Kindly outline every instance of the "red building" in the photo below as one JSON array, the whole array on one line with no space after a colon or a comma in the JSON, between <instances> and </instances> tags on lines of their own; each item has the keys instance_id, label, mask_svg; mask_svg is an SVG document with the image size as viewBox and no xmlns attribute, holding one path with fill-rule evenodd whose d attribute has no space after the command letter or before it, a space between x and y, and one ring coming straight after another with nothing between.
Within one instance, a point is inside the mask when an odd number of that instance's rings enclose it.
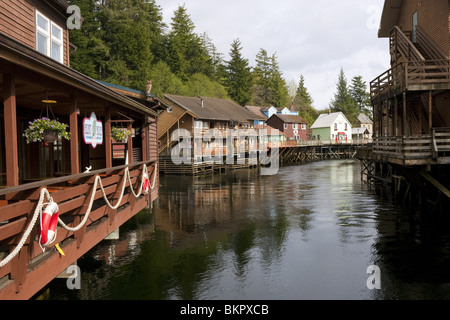
<instances>
[{"instance_id":1,"label":"red building","mask_svg":"<svg viewBox=\"0 0 450 320\"><path fill-rule=\"evenodd\" d=\"M308 134L308 122L303 118L297 115L291 115L275 114L266 122L268 125L284 133L288 141L289 140L301 140L306 141Z\"/></svg>"}]
</instances>

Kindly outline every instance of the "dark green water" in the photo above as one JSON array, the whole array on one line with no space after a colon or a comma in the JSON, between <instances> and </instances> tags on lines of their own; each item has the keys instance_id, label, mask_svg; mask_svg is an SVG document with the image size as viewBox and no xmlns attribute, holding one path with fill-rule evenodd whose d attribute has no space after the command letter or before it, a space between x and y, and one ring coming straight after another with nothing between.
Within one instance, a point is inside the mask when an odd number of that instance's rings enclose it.
<instances>
[{"instance_id":1,"label":"dark green water","mask_svg":"<svg viewBox=\"0 0 450 320\"><path fill-rule=\"evenodd\" d=\"M58 279L49 284L50 299L91 300L298 300L331 300L450 299L450 232L441 226L429 226L421 232L421 245L416 242L416 227L408 213L393 201L389 193L372 189L360 181L360 167L358 161L344 160L322 162L282 168L277 176L260 176L257 170L241 171L201 178L168 176L161 176L160 196L152 213L142 212L120 229L120 240L105 240L78 262L81 272L81 290L68 290L66 280ZM376 265L380 271L377 281L382 289L369 289L367 268Z\"/></svg>"}]
</instances>

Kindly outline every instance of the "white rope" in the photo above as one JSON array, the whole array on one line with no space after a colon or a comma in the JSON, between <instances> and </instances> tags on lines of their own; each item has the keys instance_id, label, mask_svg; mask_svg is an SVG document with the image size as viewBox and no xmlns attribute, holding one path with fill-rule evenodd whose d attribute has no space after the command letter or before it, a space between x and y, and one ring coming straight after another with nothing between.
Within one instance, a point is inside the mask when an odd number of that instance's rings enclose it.
<instances>
[{"instance_id":1,"label":"white rope","mask_svg":"<svg viewBox=\"0 0 450 320\"><path fill-rule=\"evenodd\" d=\"M156 185L157 171L158 167L158 163L155 163L154 175L153 180L153 186L150 186L151 190L153 190Z\"/></svg>"},{"instance_id":2,"label":"white rope","mask_svg":"<svg viewBox=\"0 0 450 320\"><path fill-rule=\"evenodd\" d=\"M100 176L96 176L95 179L91 196L87 210L83 220L77 227L73 228L69 227L59 218L58 219L59 224L66 230L72 232L79 231L86 223L90 215L97 190L98 184L99 184L104 199L109 208L116 210L120 205L123 199L126 186L128 181L133 195L137 198L142 194L143 184L143 179L137 195L132 188L131 179L129 168L126 168L124 174L121 194L116 205L114 206L108 201ZM30 223L23 235L22 238L16 248L5 258L0 263L0 269L7 264L19 253L30 234L42 212L44 201L44 197L46 197L48 202L52 204L53 199L47 189L43 188L40 193L39 201ZM152 191L156 185L157 167L157 162L156 164L154 174L153 186L151 186ZM143 174L148 173L148 169L146 165L144 165Z\"/></svg>"},{"instance_id":3,"label":"white rope","mask_svg":"<svg viewBox=\"0 0 450 320\"><path fill-rule=\"evenodd\" d=\"M45 188L41 190L39 200L31 221L28 227L22 237L22 238L16 248L4 259L0 262L0 268L1 268L7 264L19 253L23 246L25 242L29 236L37 221L43 206L44 198L45 196L49 202L52 202L53 200L49 193L47 189L46 190Z\"/></svg>"}]
</instances>

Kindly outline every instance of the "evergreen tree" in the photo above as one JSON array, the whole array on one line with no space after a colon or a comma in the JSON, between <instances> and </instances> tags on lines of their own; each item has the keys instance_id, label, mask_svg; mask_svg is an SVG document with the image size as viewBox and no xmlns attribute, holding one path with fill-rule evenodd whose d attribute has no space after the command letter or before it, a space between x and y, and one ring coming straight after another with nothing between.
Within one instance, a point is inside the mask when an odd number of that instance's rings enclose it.
<instances>
[{"instance_id":1,"label":"evergreen tree","mask_svg":"<svg viewBox=\"0 0 450 320\"><path fill-rule=\"evenodd\" d=\"M175 74L184 81L188 81L189 77L197 73L202 73L212 77L214 69L211 57L208 55L208 51L206 47L206 43L194 32L195 26L187 12L186 6L179 6L173 15L171 26L172 28L165 41L165 60Z\"/></svg>"},{"instance_id":2,"label":"evergreen tree","mask_svg":"<svg viewBox=\"0 0 450 320\"><path fill-rule=\"evenodd\" d=\"M260 49L256 57L256 66L253 72L255 83L253 90L254 92L253 100L256 105L267 106L272 105L276 107L286 107L289 103L289 94L286 82L283 77L277 61L277 58L275 54L269 57L266 50Z\"/></svg>"},{"instance_id":3,"label":"evergreen tree","mask_svg":"<svg viewBox=\"0 0 450 320\"><path fill-rule=\"evenodd\" d=\"M76 5L80 8L83 19L81 29L74 29L70 31L70 40L75 46L77 50L73 50L70 59L71 67L88 76L97 79L101 79L105 67L105 63L109 58L109 49L102 39L103 33L101 29L101 25L97 18L98 10L95 0L70 0L69 3Z\"/></svg>"},{"instance_id":4,"label":"evergreen tree","mask_svg":"<svg viewBox=\"0 0 450 320\"><path fill-rule=\"evenodd\" d=\"M319 116L319 112L313 107L313 100L310 95L305 85L305 81L303 75L301 75L300 80L293 103L299 112L299 115L309 122L307 123L311 126Z\"/></svg>"},{"instance_id":5,"label":"evergreen tree","mask_svg":"<svg viewBox=\"0 0 450 320\"><path fill-rule=\"evenodd\" d=\"M372 108L370 98L370 93L367 92L367 86L365 81L364 83L362 76L355 76L352 80L352 84L350 87L350 93L353 99L358 107L359 112L366 114L371 120L373 116L372 113Z\"/></svg>"},{"instance_id":6,"label":"evergreen tree","mask_svg":"<svg viewBox=\"0 0 450 320\"><path fill-rule=\"evenodd\" d=\"M296 103L297 103L301 106L311 106L313 102L313 101L306 87L305 86L305 82L304 77L302 74L300 77L300 81L298 87L295 98L297 99Z\"/></svg>"},{"instance_id":7,"label":"evergreen tree","mask_svg":"<svg viewBox=\"0 0 450 320\"><path fill-rule=\"evenodd\" d=\"M357 126L357 118L359 114L358 107L350 92L346 78L343 69L341 68L339 75L337 86L337 91L334 96L334 100L331 101L330 108L332 112L342 112L347 118L353 126Z\"/></svg>"},{"instance_id":8,"label":"evergreen tree","mask_svg":"<svg viewBox=\"0 0 450 320\"><path fill-rule=\"evenodd\" d=\"M230 60L226 64L226 77L225 84L228 94L232 100L241 105L244 106L252 100L252 87L253 79L248 60L243 58L241 51L242 49L240 40L236 38L231 45Z\"/></svg>"},{"instance_id":9,"label":"evergreen tree","mask_svg":"<svg viewBox=\"0 0 450 320\"><path fill-rule=\"evenodd\" d=\"M289 107L289 94L287 84L283 76L278 63L277 58L275 54L273 54L271 60L272 64L271 65L271 72L270 76L269 87L272 91L274 95L272 102L273 105L279 108Z\"/></svg>"}]
</instances>

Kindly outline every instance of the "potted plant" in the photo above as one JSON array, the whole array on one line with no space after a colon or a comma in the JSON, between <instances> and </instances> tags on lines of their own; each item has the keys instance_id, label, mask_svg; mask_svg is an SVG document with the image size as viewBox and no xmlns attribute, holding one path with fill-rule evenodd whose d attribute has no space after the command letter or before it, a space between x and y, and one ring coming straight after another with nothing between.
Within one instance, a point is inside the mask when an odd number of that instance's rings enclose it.
<instances>
[{"instance_id":1,"label":"potted plant","mask_svg":"<svg viewBox=\"0 0 450 320\"><path fill-rule=\"evenodd\" d=\"M120 128L112 127L111 130L111 138L118 143L123 143L127 142L129 136L131 135L131 131L129 130Z\"/></svg>"},{"instance_id":2,"label":"potted plant","mask_svg":"<svg viewBox=\"0 0 450 320\"><path fill-rule=\"evenodd\" d=\"M67 132L68 125L60 122L56 120L52 120L46 117L42 117L34 120L33 122L29 122L29 127L25 131L24 136L28 143L36 142L41 141L48 143L55 142L59 138L63 138L69 140L71 139L70 132Z\"/></svg>"}]
</instances>

